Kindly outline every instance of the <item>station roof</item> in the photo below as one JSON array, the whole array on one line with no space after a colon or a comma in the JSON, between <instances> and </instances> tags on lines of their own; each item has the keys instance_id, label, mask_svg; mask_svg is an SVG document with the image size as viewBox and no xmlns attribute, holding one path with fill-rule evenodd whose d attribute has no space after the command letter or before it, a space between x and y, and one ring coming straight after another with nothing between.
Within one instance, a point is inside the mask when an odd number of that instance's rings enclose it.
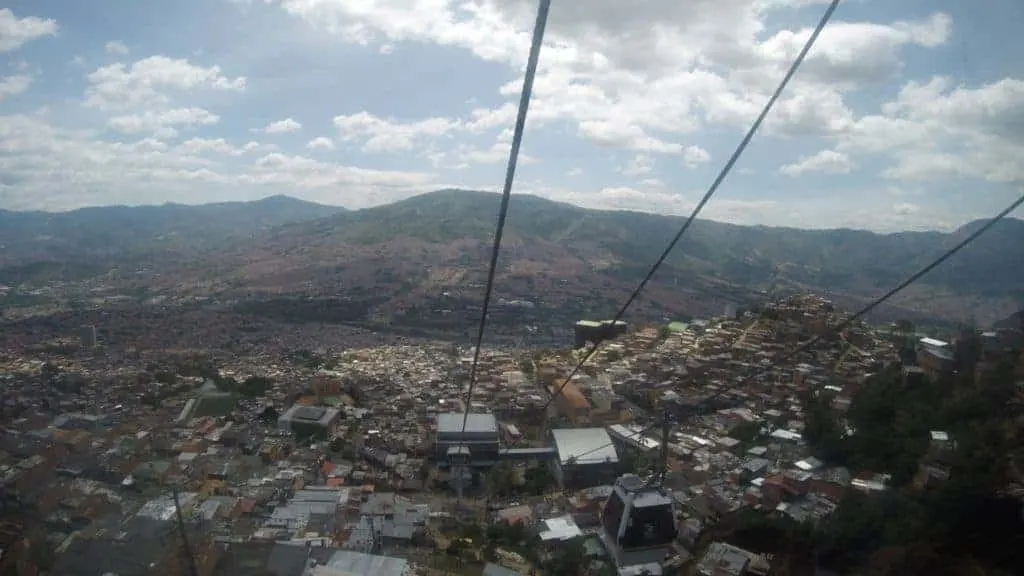
<instances>
[{"instance_id":1,"label":"station roof","mask_svg":"<svg viewBox=\"0 0 1024 576\"><path fill-rule=\"evenodd\" d=\"M618 463L618 454L607 431L603 428L573 428L569 429L558 429L552 430L555 446L561 464L567 464L571 458L575 458L576 464L593 464L605 462Z\"/></svg>"},{"instance_id":2,"label":"station roof","mask_svg":"<svg viewBox=\"0 0 1024 576\"><path fill-rule=\"evenodd\" d=\"M465 430L468 433L498 433L496 417L492 414L479 413L470 413L466 419ZM458 434L462 432L465 413L461 412L454 412L450 413L441 413L437 415L437 429L438 433L445 433Z\"/></svg>"}]
</instances>

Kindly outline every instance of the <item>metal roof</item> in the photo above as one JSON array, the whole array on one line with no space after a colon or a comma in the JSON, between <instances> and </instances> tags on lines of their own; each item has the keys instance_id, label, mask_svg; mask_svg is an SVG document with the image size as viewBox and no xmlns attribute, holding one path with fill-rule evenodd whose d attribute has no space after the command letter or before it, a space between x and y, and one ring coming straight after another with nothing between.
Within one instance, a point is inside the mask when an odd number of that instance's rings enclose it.
<instances>
[{"instance_id":1,"label":"metal roof","mask_svg":"<svg viewBox=\"0 0 1024 576\"><path fill-rule=\"evenodd\" d=\"M489 563L485 567L482 576L520 576L520 573L500 565Z\"/></svg>"},{"instance_id":2,"label":"metal roof","mask_svg":"<svg viewBox=\"0 0 1024 576\"><path fill-rule=\"evenodd\" d=\"M606 462L618 463L618 457L617 452L605 428L577 428L573 429L556 429L551 431L561 464L568 464L571 458L575 458L575 464L592 464Z\"/></svg>"},{"instance_id":3,"label":"metal roof","mask_svg":"<svg viewBox=\"0 0 1024 576\"><path fill-rule=\"evenodd\" d=\"M468 433L498 433L496 417L492 414L477 413L470 413L466 421L465 431ZM459 412L454 412L450 413L441 413L437 415L437 429L439 433L453 433L457 434L462 432L465 413Z\"/></svg>"},{"instance_id":4,"label":"metal roof","mask_svg":"<svg viewBox=\"0 0 1024 576\"><path fill-rule=\"evenodd\" d=\"M326 425L332 419L340 413L337 409L319 406L307 406L295 404L279 417L279 421L294 423Z\"/></svg>"},{"instance_id":5,"label":"metal roof","mask_svg":"<svg viewBox=\"0 0 1024 576\"><path fill-rule=\"evenodd\" d=\"M621 440L647 450L652 450L660 447L660 442L643 435L644 429L638 426L632 425L627 425L615 424L608 427L609 432L619 436Z\"/></svg>"},{"instance_id":6,"label":"metal roof","mask_svg":"<svg viewBox=\"0 0 1024 576\"><path fill-rule=\"evenodd\" d=\"M301 406L294 410L292 416L295 419L315 421L320 420L326 412L326 408L315 406Z\"/></svg>"},{"instance_id":7,"label":"metal roof","mask_svg":"<svg viewBox=\"0 0 1024 576\"><path fill-rule=\"evenodd\" d=\"M544 529L540 532L539 536L542 541L560 540L568 540L582 535L582 531L575 522L570 514L563 516L544 520Z\"/></svg>"},{"instance_id":8,"label":"metal roof","mask_svg":"<svg viewBox=\"0 0 1024 576\"><path fill-rule=\"evenodd\" d=\"M370 576L404 576L412 573L405 559L386 556L374 555L348 550L342 550L334 553L327 562L326 566L334 570L346 573Z\"/></svg>"}]
</instances>

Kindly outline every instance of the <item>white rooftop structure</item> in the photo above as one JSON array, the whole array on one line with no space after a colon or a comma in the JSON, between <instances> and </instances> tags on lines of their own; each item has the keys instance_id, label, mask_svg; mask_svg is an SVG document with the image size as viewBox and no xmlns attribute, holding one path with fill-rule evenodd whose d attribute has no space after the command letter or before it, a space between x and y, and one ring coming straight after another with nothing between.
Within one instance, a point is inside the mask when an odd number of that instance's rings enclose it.
<instances>
[{"instance_id":1,"label":"white rooftop structure","mask_svg":"<svg viewBox=\"0 0 1024 576\"><path fill-rule=\"evenodd\" d=\"M177 510L175 503L173 494L166 494L147 501L138 511L136 515L166 521L175 517ZM193 504L198 498L198 494L193 492L183 492L178 494L178 507L183 508L187 508Z\"/></svg>"},{"instance_id":2,"label":"white rooftop structure","mask_svg":"<svg viewBox=\"0 0 1024 576\"><path fill-rule=\"evenodd\" d=\"M940 340L927 337L922 337L919 342L922 344L939 348L949 346L947 342Z\"/></svg>"},{"instance_id":3,"label":"white rooftop structure","mask_svg":"<svg viewBox=\"0 0 1024 576\"><path fill-rule=\"evenodd\" d=\"M806 472L816 470L820 468L824 465L821 461L813 457L808 457L808 458L798 461L794 464L796 468L802 471Z\"/></svg>"},{"instance_id":4,"label":"white rooftop structure","mask_svg":"<svg viewBox=\"0 0 1024 576\"><path fill-rule=\"evenodd\" d=\"M643 450L647 451L656 449L660 446L659 442L644 435L644 429L635 425L627 425L615 424L608 427L609 432L623 441Z\"/></svg>"},{"instance_id":5,"label":"white rooftop structure","mask_svg":"<svg viewBox=\"0 0 1024 576\"><path fill-rule=\"evenodd\" d=\"M464 418L465 420L465 432L468 434L480 433L491 434L498 432L497 421L493 414L479 413L470 413L467 418L464 412L451 412L449 413L441 413L437 415L437 431L442 434L453 433L458 434L462 432Z\"/></svg>"},{"instance_id":6,"label":"white rooftop structure","mask_svg":"<svg viewBox=\"0 0 1024 576\"><path fill-rule=\"evenodd\" d=\"M617 452L607 431L603 428L575 428L571 429L559 429L551 430L560 463L564 465L573 462L578 465L582 464L615 463L619 461Z\"/></svg>"},{"instance_id":7,"label":"white rooftop structure","mask_svg":"<svg viewBox=\"0 0 1024 576\"><path fill-rule=\"evenodd\" d=\"M560 517L544 520L544 528L539 535L541 540L546 542L555 540L560 541L568 540L582 535L582 531L575 522L570 514Z\"/></svg>"},{"instance_id":8,"label":"white rooftop structure","mask_svg":"<svg viewBox=\"0 0 1024 576\"><path fill-rule=\"evenodd\" d=\"M798 433L785 429L780 428L773 431L770 436L777 439L791 441L795 442L802 439L802 435Z\"/></svg>"},{"instance_id":9,"label":"white rooftop structure","mask_svg":"<svg viewBox=\"0 0 1024 576\"><path fill-rule=\"evenodd\" d=\"M348 550L339 550L332 555L325 564L310 566L308 573L312 576L349 576L362 575L385 576L410 576L413 572L407 560L394 557L377 555Z\"/></svg>"}]
</instances>

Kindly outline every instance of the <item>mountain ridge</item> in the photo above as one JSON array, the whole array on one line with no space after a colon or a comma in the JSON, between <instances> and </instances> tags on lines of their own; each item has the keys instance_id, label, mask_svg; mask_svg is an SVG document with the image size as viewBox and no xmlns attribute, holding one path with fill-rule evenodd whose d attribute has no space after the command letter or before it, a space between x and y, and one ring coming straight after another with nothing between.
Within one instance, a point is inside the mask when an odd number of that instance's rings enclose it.
<instances>
[{"instance_id":1,"label":"mountain ridge","mask_svg":"<svg viewBox=\"0 0 1024 576\"><path fill-rule=\"evenodd\" d=\"M202 286L210 293L238 299L261 293L343 296L349 302L372 302L376 312L389 318L451 308L447 299L462 299L460 306L470 309L480 293L501 197L491 192L446 189L415 196L395 203L349 211L279 196L252 203L188 206L206 215L177 227L155 228L191 238L168 246L155 240L139 251L137 239L89 237L89 223L70 217L65 224L75 250L58 247L45 256L59 262L84 254L101 254L99 268L142 257L163 273L161 289L179 289L181 285ZM778 291L816 291L832 295L839 305L858 306L887 290L932 260L985 220L969 223L954 232L910 231L883 234L851 229L813 230L781 227L747 226L698 219L668 259L637 306L646 317L720 312L722 302L752 302ZM624 210L592 210L531 195L515 195L510 206L498 279L498 296L514 299L533 299L548 307L572 307L579 312L613 313L676 233L685 218ZM1009 218L893 301L892 315L925 315L960 320L997 321L1024 306L1024 221ZM181 212L181 204L150 208L167 219ZM214 233L199 234L195 229L224 216L231 224L218 223ZM286 214L276 207L294 201L304 207ZM88 250L90 243L105 242L106 250ZM0 212L0 245L4 245L3 216ZM3 279L3 259L0 255L0 283Z\"/></svg>"},{"instance_id":2,"label":"mountain ridge","mask_svg":"<svg viewBox=\"0 0 1024 576\"><path fill-rule=\"evenodd\" d=\"M121 210L140 210L169 207L201 209L206 208L222 208L267 205L275 203L302 205L322 208L325 214L370 211L440 194L459 194L499 196L497 192L452 188L418 194L396 201L358 209L350 209L344 206L324 204L306 200L285 194L277 194L252 200L234 200L189 204L170 201L159 204L138 204L134 205L118 204L90 206L58 211L40 210L13 210L0 208L0 216L39 215L66 215L84 213L92 211ZM803 228L787 225L745 224L735 224L717 220L702 218L698 220L747 228L805 232L841 232L866 233L883 236L906 234L969 234L991 219L982 218L965 222L955 229L948 232L933 229L923 230L902 230L883 232L860 228L841 227L831 228ZM563 201L554 200L531 194L514 194L513 199L531 198L557 205L570 207L585 211L663 216L656 212L615 208L590 208ZM1006 221L1016 221L1024 225L1024 219L1015 217L1006 217ZM667 216L673 218L683 218L683 216Z\"/></svg>"},{"instance_id":3,"label":"mountain ridge","mask_svg":"<svg viewBox=\"0 0 1024 576\"><path fill-rule=\"evenodd\" d=\"M664 292L653 299L667 311L687 308L669 304L674 286L708 292L722 291L726 300L748 301L773 288L822 291L857 306L891 288L960 240L955 233L908 231L883 234L859 230L807 230L762 226L752 227L698 219L674 251L650 288ZM396 203L336 215L268 230L256 240L260 248L239 257L246 261L277 261L276 276L255 282L259 286L288 285L288 278L321 278L312 284L366 289L388 279L345 277L354 270L386 269L408 255L433 268L429 274L407 270L409 262L394 268L407 284L435 286L437 276L457 276L462 282L482 280L500 200L495 193L448 189L416 196ZM503 246L499 287L511 299L546 293L559 278L609 292L621 301L643 276L685 219L633 211L591 210L530 195L516 195L510 206ZM981 307L983 317L1003 317L1024 302L1024 277L1018 271L1024 258L1024 220L1007 220L907 291L901 304L912 310L940 311L940 317L967 316L966 309ZM243 285L262 276L241 270L235 280ZM417 291L407 285L398 292L404 299ZM345 274L324 271L332 260ZM588 293L584 287L569 299ZM521 277L533 273L532 284ZM331 248L346 247L346 255Z\"/></svg>"},{"instance_id":4,"label":"mountain ridge","mask_svg":"<svg viewBox=\"0 0 1024 576\"><path fill-rule=\"evenodd\" d=\"M271 228L290 222L311 220L341 212L346 209L317 204L282 195L278 195L248 202L224 202L193 205L170 203L159 205L88 207L62 212L0 210L0 267L36 261L95 260L190 250L219 243L233 236L249 235L261 229Z\"/></svg>"}]
</instances>

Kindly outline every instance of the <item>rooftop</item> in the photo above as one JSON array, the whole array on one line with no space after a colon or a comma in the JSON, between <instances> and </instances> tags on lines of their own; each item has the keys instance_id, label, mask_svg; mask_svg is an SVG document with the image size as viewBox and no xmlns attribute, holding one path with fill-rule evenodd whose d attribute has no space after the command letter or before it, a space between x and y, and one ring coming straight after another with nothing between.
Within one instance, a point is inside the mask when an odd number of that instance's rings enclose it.
<instances>
[{"instance_id":1,"label":"rooftop","mask_svg":"<svg viewBox=\"0 0 1024 576\"><path fill-rule=\"evenodd\" d=\"M618 463L618 454L605 428L574 428L572 429L556 429L551 431L561 464L567 464L571 458L578 464L588 464L604 462Z\"/></svg>"},{"instance_id":2,"label":"rooftop","mask_svg":"<svg viewBox=\"0 0 1024 576\"><path fill-rule=\"evenodd\" d=\"M542 541L560 540L558 541L568 540L582 535L582 532L573 519L571 515L563 516L544 520L544 529L540 532L539 536Z\"/></svg>"},{"instance_id":3,"label":"rooftop","mask_svg":"<svg viewBox=\"0 0 1024 576\"><path fill-rule=\"evenodd\" d=\"M466 413L458 412L452 413L442 413L437 415L437 429L438 433L450 433L457 434L462 432L463 428L463 422L465 417L465 431L468 433L492 433L496 434L498 430L496 418L493 414L477 413L470 413L466 419Z\"/></svg>"},{"instance_id":4,"label":"rooftop","mask_svg":"<svg viewBox=\"0 0 1024 576\"><path fill-rule=\"evenodd\" d=\"M313 574L321 574L325 576L329 574L361 574L387 576L404 576L412 572L406 560L393 557L368 554L355 551L341 550L334 553L327 562L325 566L314 567ZM327 567L331 570L322 570Z\"/></svg>"},{"instance_id":5,"label":"rooftop","mask_svg":"<svg viewBox=\"0 0 1024 576\"><path fill-rule=\"evenodd\" d=\"M292 417L297 420L304 420L317 421L321 419L326 412L326 408L315 406L301 406L293 411Z\"/></svg>"}]
</instances>

